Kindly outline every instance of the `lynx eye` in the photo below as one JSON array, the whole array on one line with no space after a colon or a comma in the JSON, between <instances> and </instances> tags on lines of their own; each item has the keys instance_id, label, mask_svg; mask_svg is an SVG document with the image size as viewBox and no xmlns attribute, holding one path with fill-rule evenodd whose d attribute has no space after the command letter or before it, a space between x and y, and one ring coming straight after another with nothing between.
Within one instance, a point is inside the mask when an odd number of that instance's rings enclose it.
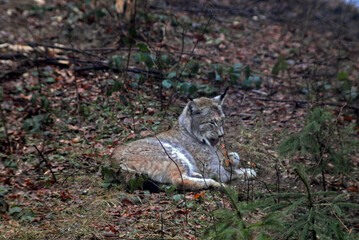
<instances>
[{"instance_id":1,"label":"lynx eye","mask_svg":"<svg viewBox=\"0 0 359 240\"><path fill-rule=\"evenodd\" d=\"M209 125L216 126L216 123L213 121L207 121L205 122L200 123L203 125Z\"/></svg>"}]
</instances>

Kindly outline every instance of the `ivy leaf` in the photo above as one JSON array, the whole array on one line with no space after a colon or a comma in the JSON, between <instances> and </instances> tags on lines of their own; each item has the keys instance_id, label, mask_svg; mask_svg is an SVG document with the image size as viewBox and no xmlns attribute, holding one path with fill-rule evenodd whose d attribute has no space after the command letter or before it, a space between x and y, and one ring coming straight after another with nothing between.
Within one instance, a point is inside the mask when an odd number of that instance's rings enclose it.
<instances>
[{"instance_id":1,"label":"ivy leaf","mask_svg":"<svg viewBox=\"0 0 359 240\"><path fill-rule=\"evenodd\" d=\"M231 67L227 69L227 72L231 82L231 84L236 84L241 75L242 71L241 72L241 67L244 66L240 63L238 63L236 64Z\"/></svg>"},{"instance_id":2,"label":"ivy leaf","mask_svg":"<svg viewBox=\"0 0 359 240\"><path fill-rule=\"evenodd\" d=\"M177 194L173 196L173 200L176 202L177 202L183 199L184 197L184 195L182 194Z\"/></svg>"},{"instance_id":3,"label":"ivy leaf","mask_svg":"<svg viewBox=\"0 0 359 240\"><path fill-rule=\"evenodd\" d=\"M249 66L246 66L245 69L245 74L247 80L249 78L251 74L251 70Z\"/></svg>"},{"instance_id":4,"label":"ivy leaf","mask_svg":"<svg viewBox=\"0 0 359 240\"><path fill-rule=\"evenodd\" d=\"M216 64L214 65L215 69L215 79L216 81L220 81L222 77L223 70L222 65L218 64Z\"/></svg>"},{"instance_id":5,"label":"ivy leaf","mask_svg":"<svg viewBox=\"0 0 359 240\"><path fill-rule=\"evenodd\" d=\"M165 55L161 55L161 60L166 63L168 63L169 59L168 55L164 54Z\"/></svg>"},{"instance_id":6,"label":"ivy leaf","mask_svg":"<svg viewBox=\"0 0 359 240\"><path fill-rule=\"evenodd\" d=\"M20 207L12 207L14 208L10 208L9 213L11 215L15 213L18 213L22 211L24 209Z\"/></svg>"},{"instance_id":7,"label":"ivy leaf","mask_svg":"<svg viewBox=\"0 0 359 240\"><path fill-rule=\"evenodd\" d=\"M166 79L162 81L162 86L167 89L170 89L173 85L172 80L170 79Z\"/></svg>"},{"instance_id":8,"label":"ivy leaf","mask_svg":"<svg viewBox=\"0 0 359 240\"><path fill-rule=\"evenodd\" d=\"M247 89L251 88L253 81L253 76L252 78L251 76L243 80L242 84L242 88L246 90Z\"/></svg>"},{"instance_id":9,"label":"ivy leaf","mask_svg":"<svg viewBox=\"0 0 359 240\"><path fill-rule=\"evenodd\" d=\"M175 77L176 76L176 72L170 72L167 77L169 79L171 79Z\"/></svg>"},{"instance_id":10,"label":"ivy leaf","mask_svg":"<svg viewBox=\"0 0 359 240\"><path fill-rule=\"evenodd\" d=\"M141 58L142 62L144 62L148 69L152 69L152 68L154 64L154 58L152 54L144 53L142 55L141 53Z\"/></svg>"},{"instance_id":11,"label":"ivy leaf","mask_svg":"<svg viewBox=\"0 0 359 240\"><path fill-rule=\"evenodd\" d=\"M54 77L48 77L46 80L47 83L55 83L55 81Z\"/></svg>"},{"instance_id":12,"label":"ivy leaf","mask_svg":"<svg viewBox=\"0 0 359 240\"><path fill-rule=\"evenodd\" d=\"M236 70L239 70L239 72L241 67L242 69L243 64L242 63L238 63L236 64L232 67Z\"/></svg>"},{"instance_id":13,"label":"ivy leaf","mask_svg":"<svg viewBox=\"0 0 359 240\"><path fill-rule=\"evenodd\" d=\"M191 60L188 64L188 68L192 74L196 74L199 70L200 67L197 61Z\"/></svg>"},{"instance_id":14,"label":"ivy leaf","mask_svg":"<svg viewBox=\"0 0 359 240\"><path fill-rule=\"evenodd\" d=\"M262 81L262 79L258 76L254 76L253 79L254 84L256 88L260 88Z\"/></svg>"},{"instance_id":15,"label":"ivy leaf","mask_svg":"<svg viewBox=\"0 0 359 240\"><path fill-rule=\"evenodd\" d=\"M136 64L139 64L141 61L142 57L142 53L138 53L134 55L134 59Z\"/></svg>"}]
</instances>

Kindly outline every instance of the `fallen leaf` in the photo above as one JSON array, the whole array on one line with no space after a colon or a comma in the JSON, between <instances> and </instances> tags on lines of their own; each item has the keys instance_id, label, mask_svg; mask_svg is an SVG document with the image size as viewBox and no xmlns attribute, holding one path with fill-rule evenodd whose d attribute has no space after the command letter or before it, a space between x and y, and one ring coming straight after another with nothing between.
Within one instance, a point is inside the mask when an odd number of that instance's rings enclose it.
<instances>
[{"instance_id":1,"label":"fallen leaf","mask_svg":"<svg viewBox=\"0 0 359 240\"><path fill-rule=\"evenodd\" d=\"M200 192L202 193L198 193L194 195L193 199L197 199L201 197L204 197L204 191Z\"/></svg>"},{"instance_id":2,"label":"fallen leaf","mask_svg":"<svg viewBox=\"0 0 359 240\"><path fill-rule=\"evenodd\" d=\"M354 187L348 187L347 190L355 192L359 192L359 189L358 189Z\"/></svg>"}]
</instances>

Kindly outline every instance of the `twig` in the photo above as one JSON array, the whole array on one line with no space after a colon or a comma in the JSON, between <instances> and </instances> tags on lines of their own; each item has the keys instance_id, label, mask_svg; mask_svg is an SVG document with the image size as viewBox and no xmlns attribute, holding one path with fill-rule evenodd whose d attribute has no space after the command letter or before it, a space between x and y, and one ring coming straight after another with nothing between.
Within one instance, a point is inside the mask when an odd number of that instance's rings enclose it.
<instances>
[{"instance_id":1,"label":"twig","mask_svg":"<svg viewBox=\"0 0 359 240\"><path fill-rule=\"evenodd\" d=\"M212 13L211 13L206 25L199 38L197 38L197 40L191 51L190 58L192 57L195 50L199 42L203 37L210 23L213 16L212 17ZM176 81L174 85L173 90L168 103L167 108L167 110L172 101L178 81ZM182 33L182 47L179 62L181 61L183 50L184 52L184 33L183 31ZM189 62L190 61L187 61L181 71L178 77L180 79L187 66ZM176 72L176 77L178 74L179 67ZM177 80L177 78L174 79ZM206 11L208 11L207 9ZM182 30L184 31L184 29Z\"/></svg>"},{"instance_id":2,"label":"twig","mask_svg":"<svg viewBox=\"0 0 359 240\"><path fill-rule=\"evenodd\" d=\"M0 103L0 114L1 120L3 124L4 129L6 137L7 144L9 153L11 154L12 152L10 137L9 138L8 130L6 124L6 120L5 116L2 111L1 102Z\"/></svg>"},{"instance_id":3,"label":"twig","mask_svg":"<svg viewBox=\"0 0 359 240\"><path fill-rule=\"evenodd\" d=\"M308 104L312 103L312 102L301 100L283 100L279 99L263 98L249 97L247 96L246 98L251 100L266 101L276 102L289 103L298 104L296 105L304 104ZM323 105L339 107L343 107L343 105L342 104L338 104L325 102L321 102L317 104L319 105ZM354 106L349 106L346 102L345 107L346 108L348 108L354 110L359 111L359 108Z\"/></svg>"},{"instance_id":4,"label":"twig","mask_svg":"<svg viewBox=\"0 0 359 240\"><path fill-rule=\"evenodd\" d=\"M349 229L339 217L335 211L333 209L332 205L330 205L331 211L333 214L342 225L349 234L351 234L352 230L353 229Z\"/></svg>"},{"instance_id":5,"label":"twig","mask_svg":"<svg viewBox=\"0 0 359 240\"><path fill-rule=\"evenodd\" d=\"M73 82L75 87L76 97L77 102L76 107L77 105L77 111L76 111L78 115L79 119L80 127L81 125L81 118L80 114L81 104L81 99L80 94L78 90L77 78L78 77L74 76L74 80Z\"/></svg>"},{"instance_id":6,"label":"twig","mask_svg":"<svg viewBox=\"0 0 359 240\"><path fill-rule=\"evenodd\" d=\"M162 214L160 215L161 219L161 231L160 229L161 234L161 238L164 239L164 227L163 229L164 223Z\"/></svg>"},{"instance_id":7,"label":"twig","mask_svg":"<svg viewBox=\"0 0 359 240\"><path fill-rule=\"evenodd\" d=\"M41 46L46 48L50 48L62 50L71 51L87 55L99 58L103 60L106 59L96 54L85 51L84 50L67 47L64 47L48 44L37 43L31 42L26 43L26 44L32 47L36 47Z\"/></svg>"},{"instance_id":8,"label":"twig","mask_svg":"<svg viewBox=\"0 0 359 240\"><path fill-rule=\"evenodd\" d=\"M42 161L39 162L42 163L40 162L45 162L45 163L50 172L52 176L53 183L56 183L57 181L56 177L53 171L52 172L51 164L43 155L41 151L38 149L36 145L33 145L33 147L38 151L40 158L41 156Z\"/></svg>"},{"instance_id":9,"label":"twig","mask_svg":"<svg viewBox=\"0 0 359 240\"><path fill-rule=\"evenodd\" d=\"M278 160L277 158L275 163L276 177L276 185L278 197L277 199L277 203L279 203L280 199L279 200L280 186L280 173L278 165Z\"/></svg>"},{"instance_id":10,"label":"twig","mask_svg":"<svg viewBox=\"0 0 359 240\"><path fill-rule=\"evenodd\" d=\"M122 69L118 69L110 66L108 62L104 61L94 61L86 60L71 58L50 58L46 57L42 58L37 58L31 62L38 63L47 63L55 65L64 66L68 66L62 61L67 61L73 63L87 63L93 65L74 68L75 73L76 72L88 71L93 70L110 70L116 72L128 72L144 74L149 75L154 78L162 80L166 78L167 74L156 70L149 70L133 67L129 67ZM4 78L12 73L15 73L15 71L11 71L0 76L0 80ZM172 79L174 79L180 82L183 82L183 79L176 77ZM25 55L21 55L28 59L30 58ZM17 74L21 74L26 71L22 71Z\"/></svg>"},{"instance_id":11,"label":"twig","mask_svg":"<svg viewBox=\"0 0 359 240\"><path fill-rule=\"evenodd\" d=\"M178 170L181 178L182 183L182 187L184 198L183 197L186 209L185 213L186 218L186 222L188 222L188 209L187 202L185 194L185 190L184 181L181 170L179 167L179 166L173 159L169 154L158 137L155 135L154 137L157 139L165 153L173 163L174 163Z\"/></svg>"},{"instance_id":12,"label":"twig","mask_svg":"<svg viewBox=\"0 0 359 240\"><path fill-rule=\"evenodd\" d=\"M321 153L321 154L320 158L315 168L312 173L310 180L311 178L311 183L313 180L314 175L317 169L322 162L325 154L328 148L330 137L330 136L334 131L335 128L333 126L333 129L329 132L327 140L323 150ZM341 108L337 118L336 119L334 123L334 126L336 126L338 122L339 118L342 113L343 109L347 106L347 103L345 103ZM322 171L322 175L323 181L324 187L323 185L324 191L326 190L324 174L323 169Z\"/></svg>"},{"instance_id":13,"label":"twig","mask_svg":"<svg viewBox=\"0 0 359 240\"><path fill-rule=\"evenodd\" d=\"M183 26L182 26L181 43L181 52L179 57L178 64L175 76L177 77L180 69L180 65L179 65L182 59L182 53L184 50L184 32L185 30ZM175 95L177 88L178 81L175 81L173 85L172 91L170 96L169 101L165 109L164 117L166 116L167 112L168 109L171 104L174 94ZM182 70L181 74L182 76L182 72L183 72Z\"/></svg>"},{"instance_id":14,"label":"twig","mask_svg":"<svg viewBox=\"0 0 359 240\"><path fill-rule=\"evenodd\" d=\"M8 54L0 55L0 59L3 60L16 60L26 58L28 57L24 54L20 53L15 53L13 54Z\"/></svg>"}]
</instances>

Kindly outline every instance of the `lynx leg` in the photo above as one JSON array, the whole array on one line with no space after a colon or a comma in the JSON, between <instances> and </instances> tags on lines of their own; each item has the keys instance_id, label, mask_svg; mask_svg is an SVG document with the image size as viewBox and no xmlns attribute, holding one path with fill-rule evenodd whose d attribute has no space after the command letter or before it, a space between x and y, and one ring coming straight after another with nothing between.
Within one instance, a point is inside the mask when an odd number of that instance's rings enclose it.
<instances>
[{"instance_id":1,"label":"lynx leg","mask_svg":"<svg viewBox=\"0 0 359 240\"><path fill-rule=\"evenodd\" d=\"M193 190L197 190L211 188L220 188L221 186L222 185L218 182L212 179L209 179L192 177L185 175L183 177L183 183L181 178L181 180L179 183L177 182L176 186L180 187L182 186L186 189Z\"/></svg>"},{"instance_id":2,"label":"lynx leg","mask_svg":"<svg viewBox=\"0 0 359 240\"><path fill-rule=\"evenodd\" d=\"M179 189L183 188L189 190L197 190L211 188L220 188L221 184L218 182L212 179L208 179L201 177L203 176L198 173L193 174L199 177L189 176L188 176L187 172L184 171L180 172L176 169L172 168L171 171L166 172L168 173L167 177L170 183L176 185Z\"/></svg>"}]
</instances>

